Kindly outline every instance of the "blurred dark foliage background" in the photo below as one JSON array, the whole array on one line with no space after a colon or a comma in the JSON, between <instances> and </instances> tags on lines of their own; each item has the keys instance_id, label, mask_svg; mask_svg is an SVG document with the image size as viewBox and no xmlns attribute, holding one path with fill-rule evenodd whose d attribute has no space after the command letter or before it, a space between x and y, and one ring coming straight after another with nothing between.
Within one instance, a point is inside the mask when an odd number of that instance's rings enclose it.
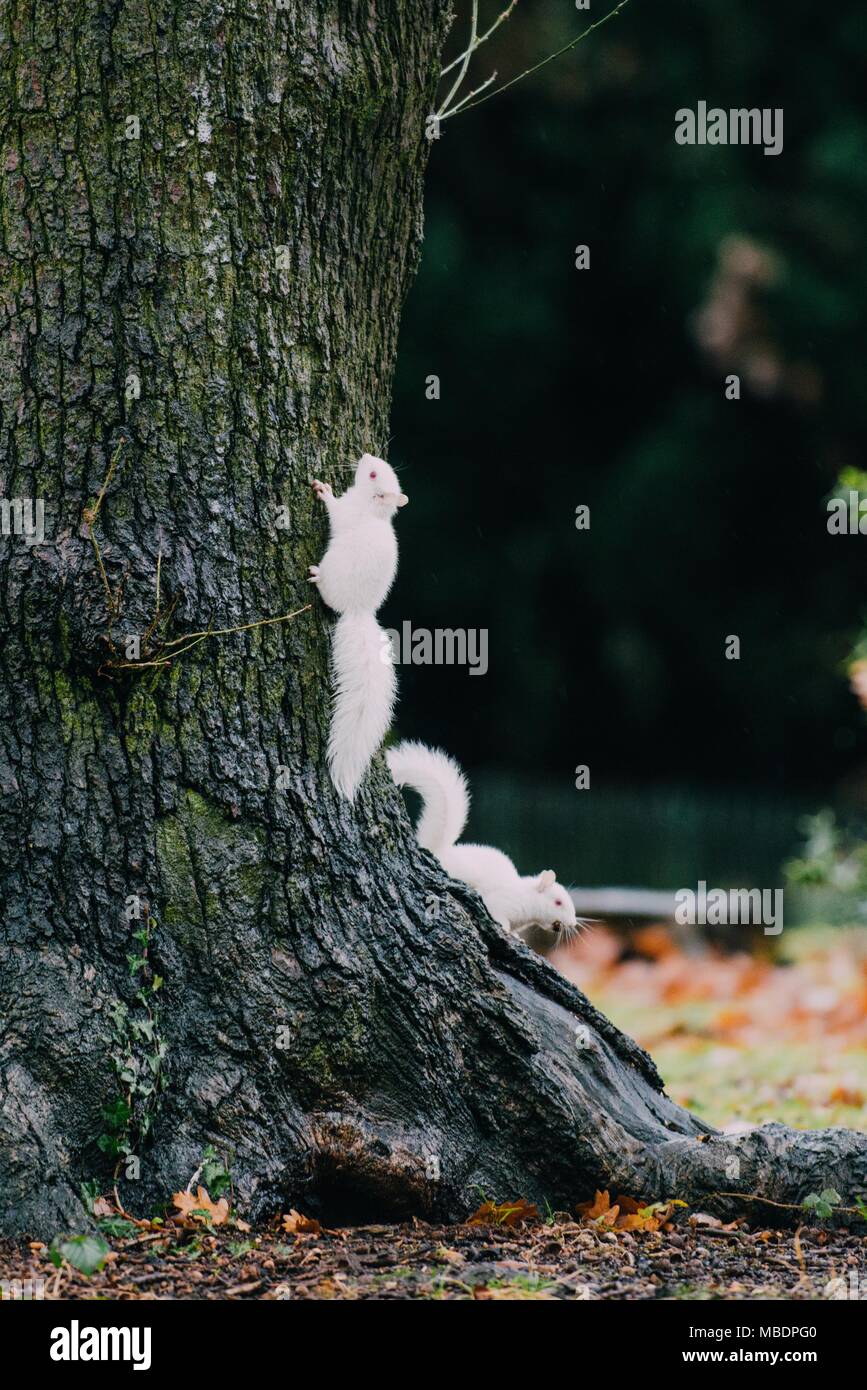
<instances>
[{"instance_id":1,"label":"blurred dark foliage background","mask_svg":"<svg viewBox=\"0 0 867 1390\"><path fill-rule=\"evenodd\" d=\"M397 732L446 747L468 768L476 793L469 835L502 845L526 872L552 864L567 881L675 887L699 878L777 883L781 861L797 849L800 817L823 804L857 808L866 799L867 747L864 714L846 684L845 661L864 625L866 537L828 535L826 499L843 469L864 466L867 420L862 361L867 291L867 38L862 7L850 0L825 8L799 0L777 7L746 0L632 0L620 15L569 53L497 98L444 122L428 168L425 240L420 270L405 309L390 449L412 503L400 516L401 570L383 619L388 626L488 628L490 671L403 666ZM496 70L504 82L562 45L611 7L600 0L583 12L567 0L520 0L509 21L474 56L466 91ZM783 107L784 152L773 158L757 147L681 146L673 140L677 108ZM465 47L470 5L461 0L447 58ZM591 530L575 530L577 505L591 506ZM590 790L574 789L576 765L590 765ZM741 660L724 659L727 635L741 637ZM740 375L741 400L725 399L727 374ZM590 270L574 269L577 245L590 246ZM441 399L425 398L429 375L440 376ZM482 28L503 8L482 0Z\"/></svg>"}]
</instances>

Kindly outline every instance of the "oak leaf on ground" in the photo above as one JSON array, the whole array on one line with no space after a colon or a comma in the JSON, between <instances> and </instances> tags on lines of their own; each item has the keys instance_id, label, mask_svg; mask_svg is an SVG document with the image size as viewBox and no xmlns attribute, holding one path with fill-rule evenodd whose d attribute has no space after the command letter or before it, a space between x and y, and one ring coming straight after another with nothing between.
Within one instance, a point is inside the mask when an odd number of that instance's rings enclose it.
<instances>
[{"instance_id":1,"label":"oak leaf on ground","mask_svg":"<svg viewBox=\"0 0 867 1390\"><path fill-rule=\"evenodd\" d=\"M206 1188L199 1185L196 1196L187 1191L175 1193L172 1200L185 1224L198 1224L210 1226L224 1225L227 1221L229 1214L229 1205L226 1198L221 1198L216 1203L212 1201Z\"/></svg>"},{"instance_id":2,"label":"oak leaf on ground","mask_svg":"<svg viewBox=\"0 0 867 1390\"><path fill-rule=\"evenodd\" d=\"M321 1231L321 1225L317 1219L306 1217L293 1208L289 1213L282 1218L282 1227L288 1234L302 1234L319 1235Z\"/></svg>"},{"instance_id":3,"label":"oak leaf on ground","mask_svg":"<svg viewBox=\"0 0 867 1390\"><path fill-rule=\"evenodd\" d=\"M513 1201L497 1204L491 1201L484 1202L466 1223L471 1226L490 1225L516 1226L539 1218L538 1207L522 1198Z\"/></svg>"},{"instance_id":4,"label":"oak leaf on ground","mask_svg":"<svg viewBox=\"0 0 867 1390\"><path fill-rule=\"evenodd\" d=\"M592 1222L618 1231L656 1231L665 1227L676 1208L687 1206L683 1201L673 1200L644 1204L629 1196L619 1195L612 1206L609 1191L601 1192L597 1190L593 1200L579 1204L576 1209L585 1222Z\"/></svg>"}]
</instances>

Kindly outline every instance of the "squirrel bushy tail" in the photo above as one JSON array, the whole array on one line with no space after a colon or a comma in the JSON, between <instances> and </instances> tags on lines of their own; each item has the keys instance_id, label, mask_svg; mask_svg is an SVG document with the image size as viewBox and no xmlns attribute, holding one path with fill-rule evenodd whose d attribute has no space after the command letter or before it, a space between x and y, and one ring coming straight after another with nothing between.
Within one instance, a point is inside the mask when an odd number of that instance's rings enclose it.
<instances>
[{"instance_id":1,"label":"squirrel bushy tail","mask_svg":"<svg viewBox=\"0 0 867 1390\"><path fill-rule=\"evenodd\" d=\"M348 611L338 618L333 634L332 655L334 698L328 749L328 761L333 784L342 795L353 800L369 763L389 729L396 693L396 679L393 665L389 657L386 635L380 628L372 612Z\"/></svg>"},{"instance_id":2,"label":"squirrel bushy tail","mask_svg":"<svg viewBox=\"0 0 867 1390\"><path fill-rule=\"evenodd\" d=\"M386 753L392 777L398 786L409 786L421 795L423 802L422 812L416 829L416 837L421 846L438 855L454 845L463 831L469 808L469 793L466 780L456 763L445 753L414 741L405 741Z\"/></svg>"}]
</instances>

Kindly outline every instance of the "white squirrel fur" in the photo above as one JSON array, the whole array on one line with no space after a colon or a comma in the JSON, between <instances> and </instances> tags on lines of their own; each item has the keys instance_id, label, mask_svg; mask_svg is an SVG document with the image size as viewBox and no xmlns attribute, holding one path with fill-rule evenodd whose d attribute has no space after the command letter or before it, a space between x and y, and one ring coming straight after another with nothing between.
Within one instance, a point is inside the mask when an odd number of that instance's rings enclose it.
<instances>
[{"instance_id":1,"label":"white squirrel fur","mask_svg":"<svg viewBox=\"0 0 867 1390\"><path fill-rule=\"evenodd\" d=\"M316 584L325 603L339 614L332 641L333 703L327 760L334 785L345 798L353 800L370 761L389 728L396 694L396 680L385 637L374 616L391 588L397 569L397 543L392 523L396 510L407 502L392 468L384 461L365 453L357 465L353 484L341 497L335 497L330 486L315 480L312 488L328 510L330 541L320 564L310 567L310 581Z\"/></svg>"},{"instance_id":2,"label":"white squirrel fur","mask_svg":"<svg viewBox=\"0 0 867 1390\"><path fill-rule=\"evenodd\" d=\"M553 869L531 876L521 876L509 857L493 847L456 843L464 827L469 809L469 793L466 779L457 764L443 752L418 742L406 741L386 753L389 767L397 786L410 786L422 796L423 809L415 832L420 845L433 853L451 877L464 881L477 891L491 915L507 932L515 933L535 924L568 934L579 925L569 891L556 881Z\"/></svg>"}]
</instances>

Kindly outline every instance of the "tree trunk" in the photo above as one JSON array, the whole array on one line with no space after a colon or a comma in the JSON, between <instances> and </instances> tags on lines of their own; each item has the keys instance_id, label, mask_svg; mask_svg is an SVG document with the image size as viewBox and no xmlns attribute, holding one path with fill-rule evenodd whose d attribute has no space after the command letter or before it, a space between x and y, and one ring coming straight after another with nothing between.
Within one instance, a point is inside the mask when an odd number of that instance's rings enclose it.
<instances>
[{"instance_id":1,"label":"tree trunk","mask_svg":"<svg viewBox=\"0 0 867 1390\"><path fill-rule=\"evenodd\" d=\"M599 1187L703 1201L720 1188L791 1200L828 1185L847 1195L867 1188L867 1139L841 1131L798 1137L776 1126L739 1139L717 1137L665 1097L651 1061L546 964L500 934L476 898L419 849L380 756L354 808L339 800L326 777L329 617L318 602L294 619L207 638L162 666L186 634L278 618L310 601L305 570L322 553L326 527L308 489L314 475L344 486L350 459L384 451L399 314L420 239L424 136L447 19L444 0L310 0L225 6L170 0L108 8L96 0L11 0L2 29L0 488L5 499L45 499L45 540L0 539L2 931L0 938L0 1229L46 1236L84 1221L80 1184L117 1177L126 1208L145 1213L189 1181L209 1144L229 1160L237 1207L254 1218L294 1203L336 1219L411 1213L460 1217L485 1194L570 1204ZM405 544L412 530L412 507L397 520Z\"/></svg>"}]
</instances>

